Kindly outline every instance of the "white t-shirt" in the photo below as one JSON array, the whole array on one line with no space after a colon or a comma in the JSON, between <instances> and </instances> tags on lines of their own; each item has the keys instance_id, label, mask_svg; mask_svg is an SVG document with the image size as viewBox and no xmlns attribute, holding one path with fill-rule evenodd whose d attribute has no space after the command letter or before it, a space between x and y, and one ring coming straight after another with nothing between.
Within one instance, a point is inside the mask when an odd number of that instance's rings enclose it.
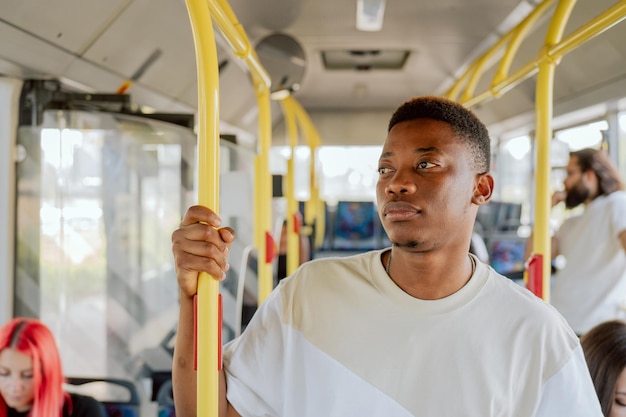
<instances>
[{"instance_id":1,"label":"white t-shirt","mask_svg":"<svg viewBox=\"0 0 626 417\"><path fill-rule=\"evenodd\" d=\"M620 312L620 307L626 299L626 255L618 237L620 233L626 229L626 193L619 191L595 199L585 207L585 211L580 215L569 218L562 225L556 235L559 253L566 258L566 266L555 275L552 283L551 302L566 319L577 334L583 334L599 323L617 318Z\"/></svg>"},{"instance_id":2,"label":"white t-shirt","mask_svg":"<svg viewBox=\"0 0 626 417\"><path fill-rule=\"evenodd\" d=\"M461 290L441 300L419 300L405 293L387 275L381 263L381 250L351 257L315 260L301 266L293 276L283 281L261 307L241 337L226 345L224 359L229 401L242 416L327 417L411 417L507 417L601 417L602 413L577 338L561 316L548 304L479 261L473 276Z\"/></svg>"}]
</instances>

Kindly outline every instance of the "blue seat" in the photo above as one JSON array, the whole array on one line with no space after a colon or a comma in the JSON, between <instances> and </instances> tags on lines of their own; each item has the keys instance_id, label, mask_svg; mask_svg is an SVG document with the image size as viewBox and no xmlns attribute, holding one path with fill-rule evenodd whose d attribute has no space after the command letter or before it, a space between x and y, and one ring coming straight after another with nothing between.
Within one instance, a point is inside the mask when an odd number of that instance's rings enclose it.
<instances>
[{"instance_id":1,"label":"blue seat","mask_svg":"<svg viewBox=\"0 0 626 417\"><path fill-rule=\"evenodd\" d=\"M175 417L176 415L174 406L160 405L159 404L158 413L158 417Z\"/></svg>"},{"instance_id":2,"label":"blue seat","mask_svg":"<svg viewBox=\"0 0 626 417\"><path fill-rule=\"evenodd\" d=\"M176 416L172 392L172 382L170 378L161 385L156 395L156 398L158 406L158 417L174 417Z\"/></svg>"},{"instance_id":3,"label":"blue seat","mask_svg":"<svg viewBox=\"0 0 626 417\"><path fill-rule=\"evenodd\" d=\"M92 393L87 386L79 392L86 394L91 395L103 405L107 413L108 417L140 417L140 397L137 389L134 383L128 380L112 378L94 378L72 377L66 377L67 384L74 386L98 385L103 384L112 385L119 388L120 386L125 392L125 399L111 398L103 398L96 393Z\"/></svg>"}]
</instances>

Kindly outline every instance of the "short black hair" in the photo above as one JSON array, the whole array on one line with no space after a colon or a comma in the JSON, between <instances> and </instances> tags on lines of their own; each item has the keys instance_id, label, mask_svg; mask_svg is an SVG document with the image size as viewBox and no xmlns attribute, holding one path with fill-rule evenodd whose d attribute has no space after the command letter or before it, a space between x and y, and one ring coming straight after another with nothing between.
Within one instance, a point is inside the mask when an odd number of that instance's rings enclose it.
<instances>
[{"instance_id":1,"label":"short black hair","mask_svg":"<svg viewBox=\"0 0 626 417\"><path fill-rule=\"evenodd\" d=\"M448 124L458 136L462 140L469 145L473 160L473 167L481 173L490 172L490 137L487 129L474 113L459 103L442 97L430 96L412 98L398 107L391 117L388 127L388 132L398 123L424 118L440 121Z\"/></svg>"}]
</instances>

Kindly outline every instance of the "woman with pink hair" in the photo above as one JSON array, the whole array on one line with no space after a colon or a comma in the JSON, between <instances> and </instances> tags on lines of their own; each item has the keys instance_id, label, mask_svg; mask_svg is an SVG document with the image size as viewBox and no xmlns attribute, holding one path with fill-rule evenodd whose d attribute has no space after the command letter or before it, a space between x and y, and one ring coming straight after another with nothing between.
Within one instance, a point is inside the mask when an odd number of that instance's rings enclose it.
<instances>
[{"instance_id":1,"label":"woman with pink hair","mask_svg":"<svg viewBox=\"0 0 626 417\"><path fill-rule=\"evenodd\" d=\"M15 318L0 328L0 417L105 417L105 412L101 404L91 397L65 392L63 388L64 380L60 358L54 337L48 328L38 320L30 318Z\"/></svg>"}]
</instances>

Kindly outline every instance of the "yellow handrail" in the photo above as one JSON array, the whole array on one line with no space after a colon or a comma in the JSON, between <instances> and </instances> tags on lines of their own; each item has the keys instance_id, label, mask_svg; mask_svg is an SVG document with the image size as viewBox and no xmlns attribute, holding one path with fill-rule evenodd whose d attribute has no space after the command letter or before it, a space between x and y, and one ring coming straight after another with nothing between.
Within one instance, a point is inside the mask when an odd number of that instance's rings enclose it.
<instances>
[{"instance_id":1,"label":"yellow handrail","mask_svg":"<svg viewBox=\"0 0 626 417\"><path fill-rule=\"evenodd\" d=\"M321 247L323 243L325 228L325 215L324 206L319 195L319 186L318 182L319 178L316 171L317 165L316 161L317 149L320 145L321 141L317 130L313 124L309 116L297 100L292 98L295 113L303 134L310 149L311 158L310 171L310 197L305 206L305 223L308 225L315 225L314 247L317 248Z\"/></svg>"},{"instance_id":2,"label":"yellow handrail","mask_svg":"<svg viewBox=\"0 0 626 417\"><path fill-rule=\"evenodd\" d=\"M273 285L271 258L273 251L269 246L268 239L271 235L271 177L269 171L269 151L271 144L271 109L269 96L270 78L260 62L241 25L227 2L223 0L209 0L208 4L210 12L220 30L230 45L234 53L246 63L250 70L254 85L255 93L259 110L259 145L258 152L255 162L255 245L258 252L258 278L259 282L258 301L259 306L271 292Z\"/></svg>"},{"instance_id":3,"label":"yellow handrail","mask_svg":"<svg viewBox=\"0 0 626 417\"><path fill-rule=\"evenodd\" d=\"M217 211L219 191L219 81L217 53L209 11L204 0L186 0L193 33L196 57L198 84L198 203ZM203 330L197 332L197 415L217 417L219 396L219 370L221 366L220 352L221 348L219 341L221 330L218 282L206 273L201 273L199 278L198 293L197 328Z\"/></svg>"},{"instance_id":4,"label":"yellow handrail","mask_svg":"<svg viewBox=\"0 0 626 417\"><path fill-rule=\"evenodd\" d=\"M269 87L271 84L271 80L269 76L258 59L256 53L252 47L242 26L238 21L235 15L227 2L223 0L209 0L208 3L211 14L221 32L229 43L234 54L241 58L248 66L253 76L259 77L263 84Z\"/></svg>"},{"instance_id":5,"label":"yellow handrail","mask_svg":"<svg viewBox=\"0 0 626 417\"><path fill-rule=\"evenodd\" d=\"M194 37L198 75L199 151L198 169L199 173L199 204L209 207L217 212L219 191L219 76L217 54L211 17L215 19L236 54L250 66L259 108L259 152L255 160L256 178L255 196L257 213L255 217L255 240L258 249L259 305L272 291L272 275L271 264L268 260L266 239L261 236L269 235L271 216L269 205L271 198L271 186L268 163L271 140L271 122L269 96L270 78L262 67L248 41L243 30L226 2L205 2L198 0L186 0ZM197 415L218 417L219 382L221 330L218 282L202 272L198 287L198 327L197 338L198 342L197 349L198 368L197 377Z\"/></svg>"},{"instance_id":6,"label":"yellow handrail","mask_svg":"<svg viewBox=\"0 0 626 417\"><path fill-rule=\"evenodd\" d=\"M550 198L550 144L552 137L553 92L554 78L557 62L553 60L542 59L539 68L536 90L536 147L537 157L535 181L536 196L535 207L535 220L533 238L533 252L542 256L542 267L541 284L542 290L541 295L544 300L550 301L551 250L549 232ZM561 0L556 9L549 26L544 43L546 49L558 44L577 0Z\"/></svg>"},{"instance_id":7,"label":"yellow handrail","mask_svg":"<svg viewBox=\"0 0 626 417\"><path fill-rule=\"evenodd\" d=\"M295 199L295 183L294 179L295 169L294 164L296 147L298 143L298 128L292 96L287 96L281 100L285 122L286 129L291 153L287 163L286 187L285 194L287 201L287 267L286 271L287 275L291 275L297 268L300 262L299 250L300 240L298 235L295 231L294 222L294 216L298 210L297 203Z\"/></svg>"},{"instance_id":8,"label":"yellow handrail","mask_svg":"<svg viewBox=\"0 0 626 417\"><path fill-rule=\"evenodd\" d=\"M291 157L288 162L287 183L287 193L288 231L287 274L293 273L299 264L300 253L299 248L300 242L299 237L293 230L293 223L291 219L298 209L296 204L294 188L294 178L295 170L293 165L295 148L298 142L298 127L302 133L310 150L311 157L310 174L310 197L305 207L305 224L310 225L315 224L316 232L314 245L319 248L322 244L325 227L324 208L319 196L319 188L317 182L315 155L320 143L319 135L308 115L297 100L290 95L281 100L284 114L286 127L291 149Z\"/></svg>"}]
</instances>

